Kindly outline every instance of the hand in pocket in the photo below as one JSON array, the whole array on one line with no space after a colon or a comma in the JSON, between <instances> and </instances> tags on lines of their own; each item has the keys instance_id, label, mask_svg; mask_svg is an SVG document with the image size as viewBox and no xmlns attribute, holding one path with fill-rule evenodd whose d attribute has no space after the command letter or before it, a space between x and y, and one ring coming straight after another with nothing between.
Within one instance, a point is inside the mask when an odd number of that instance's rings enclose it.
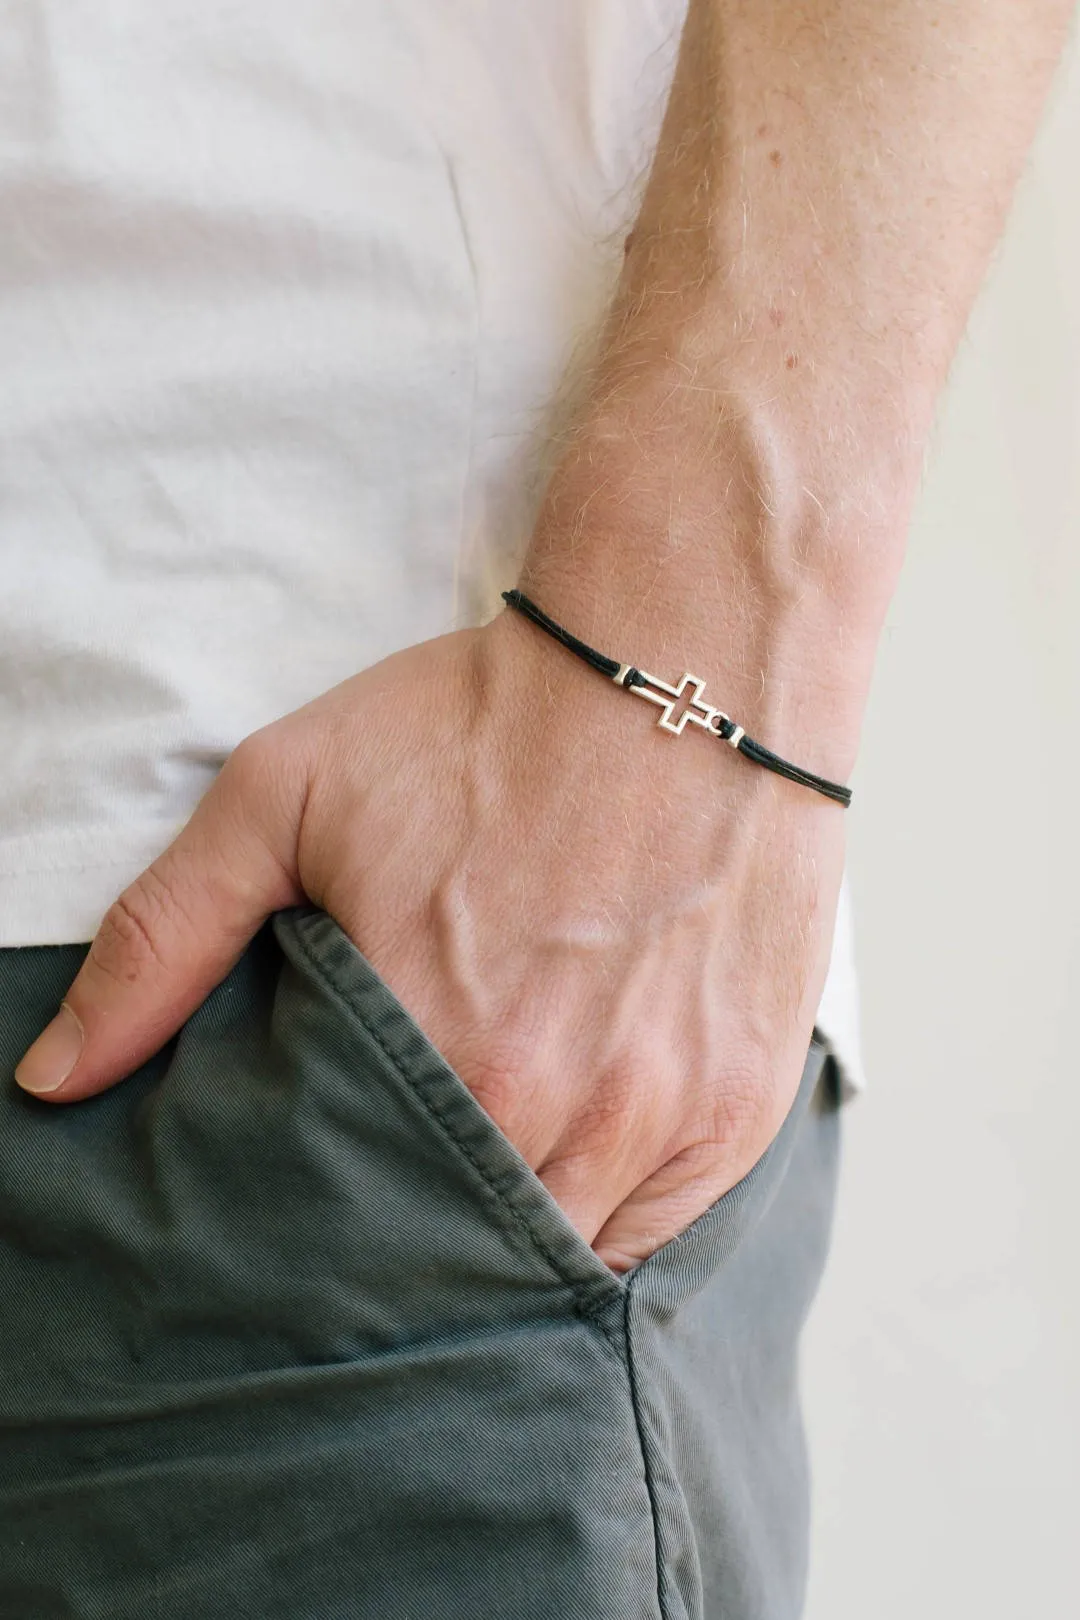
<instances>
[{"instance_id":1,"label":"hand in pocket","mask_svg":"<svg viewBox=\"0 0 1080 1620\"><path fill-rule=\"evenodd\" d=\"M797 1090L826 966L842 863L842 813L813 794L771 778L702 738L672 742L632 703L522 622L504 614L483 630L455 633L395 655L247 739L234 753L178 838L111 906L58 1017L19 1069L19 1082L51 1102L77 1102L119 1081L162 1045L224 976L268 913L309 898L329 912L363 952L608 1265L624 1271L684 1228L751 1168L778 1129Z\"/></svg>"}]
</instances>

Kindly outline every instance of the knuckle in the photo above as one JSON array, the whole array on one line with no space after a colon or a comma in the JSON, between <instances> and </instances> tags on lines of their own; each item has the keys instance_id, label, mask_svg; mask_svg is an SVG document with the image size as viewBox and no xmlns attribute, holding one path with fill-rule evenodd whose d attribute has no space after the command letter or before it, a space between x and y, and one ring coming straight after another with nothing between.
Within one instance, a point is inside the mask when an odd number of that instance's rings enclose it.
<instances>
[{"instance_id":1,"label":"knuckle","mask_svg":"<svg viewBox=\"0 0 1080 1620\"><path fill-rule=\"evenodd\" d=\"M233 775L258 781L269 770L273 770L281 754L281 744L275 725L269 725L249 734L234 747L225 764Z\"/></svg>"},{"instance_id":2,"label":"knuckle","mask_svg":"<svg viewBox=\"0 0 1080 1620\"><path fill-rule=\"evenodd\" d=\"M775 1055L769 1046L759 1040L747 1040L726 1057L718 1101L724 1114L736 1123L749 1123L771 1114L775 1098Z\"/></svg>"},{"instance_id":3,"label":"knuckle","mask_svg":"<svg viewBox=\"0 0 1080 1620\"><path fill-rule=\"evenodd\" d=\"M220 793L230 795L232 804L258 808L279 798L282 775L287 767L288 751L276 726L268 726L247 736L233 749L219 775L218 784Z\"/></svg>"},{"instance_id":4,"label":"knuckle","mask_svg":"<svg viewBox=\"0 0 1080 1620\"><path fill-rule=\"evenodd\" d=\"M169 889L149 868L113 902L102 920L89 951L89 960L98 973L121 985L128 986L140 979L149 970L163 970L166 966L160 941L163 925L174 923L177 910Z\"/></svg>"},{"instance_id":5,"label":"knuckle","mask_svg":"<svg viewBox=\"0 0 1080 1620\"><path fill-rule=\"evenodd\" d=\"M286 717L250 734L237 745L227 759L214 786L216 813L230 825L238 826L271 848L279 849L281 828L295 829L300 822L311 785L312 741L310 730Z\"/></svg>"},{"instance_id":6,"label":"knuckle","mask_svg":"<svg viewBox=\"0 0 1080 1620\"><path fill-rule=\"evenodd\" d=\"M778 1123L778 1093L773 1062L768 1054L755 1043L728 1054L721 1073L708 1092L692 1152L704 1161L711 1155L742 1157L746 1151L762 1149L775 1133Z\"/></svg>"},{"instance_id":7,"label":"knuckle","mask_svg":"<svg viewBox=\"0 0 1080 1620\"><path fill-rule=\"evenodd\" d=\"M657 1132L657 1115L665 1113L664 1100L674 1097L674 1087L657 1078L657 1069L627 1058L602 1069L593 1083L564 1099L563 1139L559 1156L565 1164L577 1167L584 1177L594 1179L617 1164L638 1164L652 1153Z\"/></svg>"},{"instance_id":8,"label":"knuckle","mask_svg":"<svg viewBox=\"0 0 1080 1620\"><path fill-rule=\"evenodd\" d=\"M449 1060L480 1107L527 1158L543 1148L552 1138L562 1117L564 1103L537 1059L536 1051L510 1034L488 1035L479 1041L470 1034L460 1045L453 1040L445 1050Z\"/></svg>"},{"instance_id":9,"label":"knuckle","mask_svg":"<svg viewBox=\"0 0 1080 1620\"><path fill-rule=\"evenodd\" d=\"M632 1132L642 1119L652 1113L656 1098L667 1094L671 1089L658 1078L658 1068L630 1059L612 1066L603 1073L601 1082L592 1089L580 1107L580 1120L585 1136L606 1139L611 1133L621 1134Z\"/></svg>"}]
</instances>

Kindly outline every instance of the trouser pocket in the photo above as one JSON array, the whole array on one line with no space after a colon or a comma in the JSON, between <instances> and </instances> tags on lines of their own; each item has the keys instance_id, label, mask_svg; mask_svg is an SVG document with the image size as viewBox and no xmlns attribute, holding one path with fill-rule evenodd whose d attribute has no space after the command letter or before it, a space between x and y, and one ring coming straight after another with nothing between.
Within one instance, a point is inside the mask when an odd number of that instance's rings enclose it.
<instances>
[{"instance_id":1,"label":"trouser pocket","mask_svg":"<svg viewBox=\"0 0 1080 1620\"><path fill-rule=\"evenodd\" d=\"M620 1340L622 1284L602 1265L338 927L320 911L305 907L277 916L164 1052L112 1092L69 1109L51 1109L5 1087L0 1137L0 1614L104 1620L376 1620L412 1615L452 1620L507 1614L527 1620L653 1620L659 1614L652 1516ZM22 1013L4 1016L2 1062L9 1070L77 966L66 954L61 985L50 967Z\"/></svg>"},{"instance_id":2,"label":"trouser pocket","mask_svg":"<svg viewBox=\"0 0 1080 1620\"><path fill-rule=\"evenodd\" d=\"M757 1254L788 1298L776 1212L787 1207L799 1112L750 1177L626 1282L611 1275L342 930L316 907L279 913L165 1050L110 1093L70 1108L46 1108L7 1084L0 1095L0 1613L52 1620L378 1620L415 1615L436 1620L676 1620L702 1614L718 1537L768 1458L774 1476L785 1448L729 1398L756 1355L763 1378L791 1354L796 1318L764 1331ZM0 952L0 1068L8 1074L71 980L85 949ZM691 1427L703 1454L688 1459L670 1437ZM740 1545L761 1546L775 1515L765 1514ZM738 1454L747 1460L736 1479L715 1465Z\"/></svg>"}]
</instances>

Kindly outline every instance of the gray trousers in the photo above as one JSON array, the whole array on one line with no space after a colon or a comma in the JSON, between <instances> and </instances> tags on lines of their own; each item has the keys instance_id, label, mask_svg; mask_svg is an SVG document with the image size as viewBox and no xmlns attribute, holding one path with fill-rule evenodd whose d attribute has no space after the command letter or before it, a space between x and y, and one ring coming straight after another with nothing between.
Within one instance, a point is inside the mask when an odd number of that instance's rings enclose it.
<instances>
[{"instance_id":1,"label":"gray trousers","mask_svg":"<svg viewBox=\"0 0 1080 1620\"><path fill-rule=\"evenodd\" d=\"M175 1040L127 1081L99 1098L66 1109L34 1102L9 1083L15 1062L55 1009L85 953L86 945L0 950L0 1301L0 1620L691 1620L795 1620L802 1604L807 1542L807 1470L797 1394L796 1345L825 1258L838 1152L836 1064L815 1035L797 1100L777 1139L753 1170L690 1228L623 1280L609 1273L342 930L321 910L305 907L276 914Z\"/></svg>"}]
</instances>

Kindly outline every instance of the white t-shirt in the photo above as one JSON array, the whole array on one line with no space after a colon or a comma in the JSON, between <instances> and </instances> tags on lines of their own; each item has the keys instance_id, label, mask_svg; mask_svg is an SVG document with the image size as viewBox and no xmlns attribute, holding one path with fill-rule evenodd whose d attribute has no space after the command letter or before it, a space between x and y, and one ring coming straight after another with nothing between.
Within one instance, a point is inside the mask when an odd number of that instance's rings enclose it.
<instances>
[{"instance_id":1,"label":"white t-shirt","mask_svg":"<svg viewBox=\"0 0 1080 1620\"><path fill-rule=\"evenodd\" d=\"M400 646L486 616L515 574L538 494L537 469L560 383L576 348L601 319L656 135L682 17L683 0L351 0L239 0L205 9L182 0L75 6L60 0L11 0L0 35L0 772L0 946L87 941L114 895L171 840L241 737ZM820 1020L856 1085L861 1077L847 896Z\"/></svg>"}]
</instances>

